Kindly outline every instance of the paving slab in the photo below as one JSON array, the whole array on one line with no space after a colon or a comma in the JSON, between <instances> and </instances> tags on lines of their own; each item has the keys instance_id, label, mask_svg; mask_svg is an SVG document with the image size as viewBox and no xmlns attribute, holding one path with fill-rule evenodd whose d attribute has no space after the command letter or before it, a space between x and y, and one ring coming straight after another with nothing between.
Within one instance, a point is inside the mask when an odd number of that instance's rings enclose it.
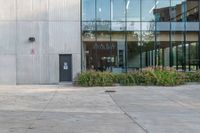
<instances>
[{"instance_id":1,"label":"paving slab","mask_svg":"<svg viewBox=\"0 0 200 133\"><path fill-rule=\"evenodd\" d=\"M119 86L113 87L100 87L86 88L61 85L43 86L38 85L34 86L0 86L0 133L196 133L200 131L200 85L191 85L172 87L137 86L129 87L123 87ZM117 92L111 93L105 93L105 90L114 90Z\"/></svg>"}]
</instances>

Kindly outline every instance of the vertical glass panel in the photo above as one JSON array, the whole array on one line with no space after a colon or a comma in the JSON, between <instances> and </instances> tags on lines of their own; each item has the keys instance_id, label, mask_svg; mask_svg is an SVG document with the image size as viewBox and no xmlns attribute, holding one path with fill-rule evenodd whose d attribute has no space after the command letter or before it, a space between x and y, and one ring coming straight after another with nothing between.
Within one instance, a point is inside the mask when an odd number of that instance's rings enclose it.
<instances>
[{"instance_id":1,"label":"vertical glass panel","mask_svg":"<svg viewBox=\"0 0 200 133\"><path fill-rule=\"evenodd\" d=\"M82 25L82 37L83 41L95 41L95 22L83 22Z\"/></svg>"},{"instance_id":2,"label":"vertical glass panel","mask_svg":"<svg viewBox=\"0 0 200 133\"><path fill-rule=\"evenodd\" d=\"M198 66L199 59L198 58L198 53L199 55L198 48L198 32L187 32L186 35L186 58L187 70L192 71L197 70Z\"/></svg>"},{"instance_id":3,"label":"vertical glass panel","mask_svg":"<svg viewBox=\"0 0 200 133\"><path fill-rule=\"evenodd\" d=\"M164 67L169 66L170 58L169 60L170 47L169 47L170 45L169 34L170 36L169 32L157 31L156 34L156 39L157 49L159 49L158 60L159 58L158 63L159 64L157 65L162 66Z\"/></svg>"},{"instance_id":4,"label":"vertical glass panel","mask_svg":"<svg viewBox=\"0 0 200 133\"><path fill-rule=\"evenodd\" d=\"M140 21L140 1L142 0L127 0L126 4L127 16L127 21Z\"/></svg>"},{"instance_id":5,"label":"vertical glass panel","mask_svg":"<svg viewBox=\"0 0 200 133\"><path fill-rule=\"evenodd\" d=\"M178 22L185 21L186 19L185 14L185 10L186 4L185 0L171 0L171 8L170 13L171 17L171 21Z\"/></svg>"},{"instance_id":6,"label":"vertical glass panel","mask_svg":"<svg viewBox=\"0 0 200 133\"><path fill-rule=\"evenodd\" d=\"M140 40L141 36L139 31L133 31L131 32L127 32L127 58L128 71L138 70L140 67L140 51L141 47Z\"/></svg>"},{"instance_id":7,"label":"vertical glass panel","mask_svg":"<svg viewBox=\"0 0 200 133\"><path fill-rule=\"evenodd\" d=\"M187 21L190 22L194 22L199 21L199 0L187 0L186 3L186 13Z\"/></svg>"},{"instance_id":8,"label":"vertical glass panel","mask_svg":"<svg viewBox=\"0 0 200 133\"><path fill-rule=\"evenodd\" d=\"M155 19L154 12L153 14L155 7L156 9L155 0L141 0L141 2L142 6L141 4L142 10L142 21L154 21Z\"/></svg>"},{"instance_id":9,"label":"vertical glass panel","mask_svg":"<svg viewBox=\"0 0 200 133\"><path fill-rule=\"evenodd\" d=\"M111 41L112 45L114 46L112 52L113 61L112 66L112 72L117 73L125 72L126 70L126 50L125 39L125 35L123 31L119 31L121 32L112 32Z\"/></svg>"},{"instance_id":10,"label":"vertical glass panel","mask_svg":"<svg viewBox=\"0 0 200 133\"><path fill-rule=\"evenodd\" d=\"M93 47L95 49L96 55L95 62L96 60L95 67L97 71L110 71L111 69L110 61L111 57L111 54L112 46L110 42L111 35L110 32L110 22L97 22L97 32L96 30L97 41Z\"/></svg>"},{"instance_id":11,"label":"vertical glass panel","mask_svg":"<svg viewBox=\"0 0 200 133\"><path fill-rule=\"evenodd\" d=\"M125 8L125 1L127 0L111 0L111 20L114 21L125 21L125 11L126 13Z\"/></svg>"},{"instance_id":12,"label":"vertical glass panel","mask_svg":"<svg viewBox=\"0 0 200 133\"><path fill-rule=\"evenodd\" d=\"M95 0L83 0L82 5L82 19L85 21L94 21L95 19Z\"/></svg>"},{"instance_id":13,"label":"vertical glass panel","mask_svg":"<svg viewBox=\"0 0 200 133\"><path fill-rule=\"evenodd\" d=\"M155 61L155 54L154 50L155 42L155 37L154 32L150 31L143 31L142 34L142 54L141 52L142 60L142 66L143 68L151 66L153 66L153 64Z\"/></svg>"},{"instance_id":14,"label":"vertical glass panel","mask_svg":"<svg viewBox=\"0 0 200 133\"><path fill-rule=\"evenodd\" d=\"M97 14L97 19L96 17L97 21L110 21L110 6L111 8L110 4L110 0L96 0L97 2L97 6L96 10Z\"/></svg>"},{"instance_id":15,"label":"vertical glass panel","mask_svg":"<svg viewBox=\"0 0 200 133\"><path fill-rule=\"evenodd\" d=\"M83 65L82 67L86 70L94 70L96 69L95 65L96 63L95 59L96 61L96 54L95 45L95 41L84 41L83 44L83 49L82 53L83 53L82 57L82 61Z\"/></svg>"},{"instance_id":16,"label":"vertical glass panel","mask_svg":"<svg viewBox=\"0 0 200 133\"><path fill-rule=\"evenodd\" d=\"M183 70L185 57L184 56L184 32L173 31L171 34L171 38L173 50L173 64L174 68L176 68L178 70Z\"/></svg>"},{"instance_id":17,"label":"vertical glass panel","mask_svg":"<svg viewBox=\"0 0 200 133\"><path fill-rule=\"evenodd\" d=\"M97 37L97 41L110 41L110 22L97 22L97 29L96 33Z\"/></svg>"},{"instance_id":18,"label":"vertical glass panel","mask_svg":"<svg viewBox=\"0 0 200 133\"><path fill-rule=\"evenodd\" d=\"M169 22L170 20L170 0L156 0L156 9L153 10L153 12L155 16L155 20L161 22Z\"/></svg>"}]
</instances>

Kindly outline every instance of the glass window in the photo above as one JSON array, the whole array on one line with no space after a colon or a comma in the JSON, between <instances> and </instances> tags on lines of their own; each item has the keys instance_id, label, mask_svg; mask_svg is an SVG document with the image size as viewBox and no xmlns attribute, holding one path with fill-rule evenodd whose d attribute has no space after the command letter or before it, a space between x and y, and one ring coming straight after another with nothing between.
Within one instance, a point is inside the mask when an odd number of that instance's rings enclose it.
<instances>
[{"instance_id":1,"label":"glass window","mask_svg":"<svg viewBox=\"0 0 200 133\"><path fill-rule=\"evenodd\" d=\"M95 0L83 0L82 7L82 11L83 9L82 14L82 19L85 21L94 21L95 19Z\"/></svg>"},{"instance_id":2,"label":"glass window","mask_svg":"<svg viewBox=\"0 0 200 133\"><path fill-rule=\"evenodd\" d=\"M187 0L186 5L186 13L187 21L190 22L195 22L199 20L199 0Z\"/></svg>"},{"instance_id":3,"label":"glass window","mask_svg":"<svg viewBox=\"0 0 200 133\"><path fill-rule=\"evenodd\" d=\"M125 22L112 22L112 24L111 28L112 26L111 30L114 31L125 31Z\"/></svg>"},{"instance_id":4,"label":"glass window","mask_svg":"<svg viewBox=\"0 0 200 133\"><path fill-rule=\"evenodd\" d=\"M170 66L170 61L169 57L171 56L169 56L170 50L170 42L169 37L170 39L169 34L170 36L169 32L159 31L157 31L156 34L156 46L158 50L158 65L160 66L167 67L165 66Z\"/></svg>"},{"instance_id":5,"label":"glass window","mask_svg":"<svg viewBox=\"0 0 200 133\"><path fill-rule=\"evenodd\" d=\"M117 73L125 72L126 70L126 52L125 37L125 33L122 31L118 32L112 32L111 37L111 43L116 47L112 47L115 49L112 52L113 61L112 66L112 72Z\"/></svg>"},{"instance_id":6,"label":"glass window","mask_svg":"<svg viewBox=\"0 0 200 133\"><path fill-rule=\"evenodd\" d=\"M140 1L142 0L127 0L126 4L127 16L127 21L140 21Z\"/></svg>"},{"instance_id":7,"label":"glass window","mask_svg":"<svg viewBox=\"0 0 200 133\"><path fill-rule=\"evenodd\" d=\"M178 70L183 70L184 66L185 68L184 61L185 63L184 48L184 32L174 31L171 33L171 37L173 52L173 66Z\"/></svg>"},{"instance_id":8,"label":"glass window","mask_svg":"<svg viewBox=\"0 0 200 133\"><path fill-rule=\"evenodd\" d=\"M111 0L111 20L114 21L125 21L125 11L126 13L125 8L125 0Z\"/></svg>"},{"instance_id":9,"label":"glass window","mask_svg":"<svg viewBox=\"0 0 200 133\"><path fill-rule=\"evenodd\" d=\"M142 54L141 52L142 63L141 61L142 65L143 68L155 65L155 63L154 65L156 53L154 48L155 44L155 37L154 32L150 31L143 31L142 34Z\"/></svg>"},{"instance_id":10,"label":"glass window","mask_svg":"<svg viewBox=\"0 0 200 133\"><path fill-rule=\"evenodd\" d=\"M140 69L140 61L141 57L140 59L141 43L140 45L141 36L139 31L133 31L131 32L127 32L127 48L128 46L127 53L127 59L128 71L131 71Z\"/></svg>"},{"instance_id":11,"label":"glass window","mask_svg":"<svg viewBox=\"0 0 200 133\"><path fill-rule=\"evenodd\" d=\"M186 58L187 70L192 71L197 70L198 68L199 59L198 58L199 51L198 50L198 32L186 32Z\"/></svg>"},{"instance_id":12,"label":"glass window","mask_svg":"<svg viewBox=\"0 0 200 133\"><path fill-rule=\"evenodd\" d=\"M179 22L187 20L185 18L185 0L171 0L171 10L170 8L171 21Z\"/></svg>"},{"instance_id":13,"label":"glass window","mask_svg":"<svg viewBox=\"0 0 200 133\"><path fill-rule=\"evenodd\" d=\"M156 0L156 7L153 11L153 13L155 16L155 20L161 22L169 22L170 20L170 0Z\"/></svg>"},{"instance_id":14,"label":"glass window","mask_svg":"<svg viewBox=\"0 0 200 133\"><path fill-rule=\"evenodd\" d=\"M155 20L154 13L153 13L156 7L155 4L155 0L141 0L142 6L141 4L142 10L142 21L154 21Z\"/></svg>"},{"instance_id":15,"label":"glass window","mask_svg":"<svg viewBox=\"0 0 200 133\"><path fill-rule=\"evenodd\" d=\"M97 21L110 21L110 6L111 8L110 4L110 0L96 0L97 2L97 6L96 10L97 14L97 19L96 17Z\"/></svg>"},{"instance_id":16,"label":"glass window","mask_svg":"<svg viewBox=\"0 0 200 133\"><path fill-rule=\"evenodd\" d=\"M95 22L83 22L82 25L82 33L83 41L95 41Z\"/></svg>"}]
</instances>

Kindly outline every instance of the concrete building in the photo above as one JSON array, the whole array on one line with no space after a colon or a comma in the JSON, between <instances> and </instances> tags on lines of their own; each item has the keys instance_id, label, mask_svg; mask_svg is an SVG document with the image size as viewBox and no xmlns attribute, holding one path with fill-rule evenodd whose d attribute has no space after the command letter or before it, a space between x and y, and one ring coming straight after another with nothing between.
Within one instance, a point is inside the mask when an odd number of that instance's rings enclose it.
<instances>
[{"instance_id":1,"label":"concrete building","mask_svg":"<svg viewBox=\"0 0 200 133\"><path fill-rule=\"evenodd\" d=\"M79 72L87 70L106 71L116 73L127 72L156 66L171 67L180 71L197 71L200 67L200 14L199 6L200 0L0 0L0 84L57 84L61 82L72 81Z\"/></svg>"},{"instance_id":2,"label":"concrete building","mask_svg":"<svg viewBox=\"0 0 200 133\"><path fill-rule=\"evenodd\" d=\"M77 73L81 71L81 53L80 20L80 0L0 0L0 84L51 84L58 83L63 80L69 81L73 79ZM72 77L61 77L60 71L60 67L65 67L65 69L72 69ZM59 60L62 61L63 55L66 55L66 58L71 58L72 63L67 64L65 62L64 66L60 66Z\"/></svg>"}]
</instances>

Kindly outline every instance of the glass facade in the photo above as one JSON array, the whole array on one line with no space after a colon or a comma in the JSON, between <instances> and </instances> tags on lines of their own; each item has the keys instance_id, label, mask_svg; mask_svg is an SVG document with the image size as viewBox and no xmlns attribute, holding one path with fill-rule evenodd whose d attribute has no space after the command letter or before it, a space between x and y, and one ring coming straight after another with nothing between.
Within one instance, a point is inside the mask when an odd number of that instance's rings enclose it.
<instances>
[{"instance_id":1,"label":"glass facade","mask_svg":"<svg viewBox=\"0 0 200 133\"><path fill-rule=\"evenodd\" d=\"M200 68L200 52L199 41L200 37L199 6L200 0L82 0L82 70L90 70L118 72L127 72L142 69L148 67L160 66L165 67L172 67L180 71L194 71Z\"/></svg>"}]
</instances>

